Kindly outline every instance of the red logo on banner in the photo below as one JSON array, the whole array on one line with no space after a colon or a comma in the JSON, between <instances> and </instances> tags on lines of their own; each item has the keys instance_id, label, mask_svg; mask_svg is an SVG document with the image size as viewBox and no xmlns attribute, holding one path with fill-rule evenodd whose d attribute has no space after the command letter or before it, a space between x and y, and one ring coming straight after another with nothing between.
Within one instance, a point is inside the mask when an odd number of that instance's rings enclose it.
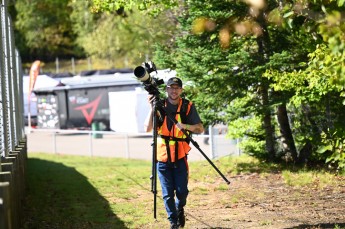
<instances>
[{"instance_id":1,"label":"red logo on banner","mask_svg":"<svg viewBox=\"0 0 345 229\"><path fill-rule=\"evenodd\" d=\"M99 95L96 99L89 103L78 107L74 108L74 110L81 110L88 124L90 125L94 117L96 111L99 105L100 101L102 97L102 95ZM90 110L90 112L87 111Z\"/></svg>"}]
</instances>

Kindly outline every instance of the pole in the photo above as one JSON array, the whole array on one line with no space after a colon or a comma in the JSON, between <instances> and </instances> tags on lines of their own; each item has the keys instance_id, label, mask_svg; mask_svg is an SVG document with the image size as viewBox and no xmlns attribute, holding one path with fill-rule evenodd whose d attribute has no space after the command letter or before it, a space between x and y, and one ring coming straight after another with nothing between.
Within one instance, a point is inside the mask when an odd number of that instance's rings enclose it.
<instances>
[{"instance_id":1,"label":"pole","mask_svg":"<svg viewBox=\"0 0 345 229\"><path fill-rule=\"evenodd\" d=\"M71 58L72 68L72 74L75 75L75 62L74 57Z\"/></svg>"},{"instance_id":2,"label":"pole","mask_svg":"<svg viewBox=\"0 0 345 229\"><path fill-rule=\"evenodd\" d=\"M205 158L218 173L229 186L230 182L229 180L228 182L228 180L214 164L206 155L201 149L197 142L192 139L186 131L187 130L182 129L182 131L193 144ZM176 120L176 122L175 125L177 122Z\"/></svg>"},{"instance_id":3,"label":"pole","mask_svg":"<svg viewBox=\"0 0 345 229\"><path fill-rule=\"evenodd\" d=\"M156 215L157 209L156 211L157 199L157 137L158 133L157 126L157 104L159 100L159 96L157 94L153 103L153 134L152 153L152 166L151 185L151 190L154 195L153 205L154 209L154 217L156 220Z\"/></svg>"},{"instance_id":4,"label":"pole","mask_svg":"<svg viewBox=\"0 0 345 229\"><path fill-rule=\"evenodd\" d=\"M213 126L211 125L210 124L208 128L209 130L209 140L211 155L210 155L212 159L215 158L215 146L214 142L215 143L214 139Z\"/></svg>"},{"instance_id":5,"label":"pole","mask_svg":"<svg viewBox=\"0 0 345 229\"><path fill-rule=\"evenodd\" d=\"M31 100L29 96L28 103L28 133L31 133L31 107L30 100Z\"/></svg>"},{"instance_id":6,"label":"pole","mask_svg":"<svg viewBox=\"0 0 345 229\"><path fill-rule=\"evenodd\" d=\"M207 156L202 150L196 141L189 135L185 129L181 129L181 130L187 138L199 151L211 165L218 173L223 179L227 184L230 184L230 182L222 173L214 164ZM176 125L179 122L174 118L173 118L171 114L167 110L164 106L165 105L160 104L160 106L164 111L165 112L167 117Z\"/></svg>"},{"instance_id":7,"label":"pole","mask_svg":"<svg viewBox=\"0 0 345 229\"><path fill-rule=\"evenodd\" d=\"M56 73L59 73L59 59L60 58L56 57Z\"/></svg>"}]
</instances>

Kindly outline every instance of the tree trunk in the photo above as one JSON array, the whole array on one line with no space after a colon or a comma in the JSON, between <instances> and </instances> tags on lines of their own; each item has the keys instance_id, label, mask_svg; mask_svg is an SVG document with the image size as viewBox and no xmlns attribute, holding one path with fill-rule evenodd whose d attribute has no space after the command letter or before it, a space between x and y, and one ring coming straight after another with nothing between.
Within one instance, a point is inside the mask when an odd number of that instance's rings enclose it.
<instances>
[{"instance_id":1,"label":"tree trunk","mask_svg":"<svg viewBox=\"0 0 345 229\"><path fill-rule=\"evenodd\" d=\"M307 104L305 104L301 106L304 114L311 126L311 130L313 138L316 139L320 138L321 131L318 126L313 117L313 113L309 105ZM313 146L312 142L309 141L311 140L307 140L302 148L299 152L298 157L298 163L306 163L311 155L312 154Z\"/></svg>"},{"instance_id":2,"label":"tree trunk","mask_svg":"<svg viewBox=\"0 0 345 229\"><path fill-rule=\"evenodd\" d=\"M307 104L302 105L302 109L304 113L305 116L309 122L311 126L312 133L314 137L319 136L321 133L321 131L318 126L313 117L313 113L309 105Z\"/></svg>"},{"instance_id":3,"label":"tree trunk","mask_svg":"<svg viewBox=\"0 0 345 229\"><path fill-rule=\"evenodd\" d=\"M268 153L268 158L271 162L272 161L274 160L276 156L275 149L274 128L272 124L272 118L269 103L269 99L268 92L267 88L265 88L261 91L262 95L262 104L264 108L264 114L263 121L265 133L265 148Z\"/></svg>"},{"instance_id":4,"label":"tree trunk","mask_svg":"<svg viewBox=\"0 0 345 229\"><path fill-rule=\"evenodd\" d=\"M269 87L269 83L267 79L263 78L261 86L261 94L263 110L263 122L265 133L265 140L266 142L265 147L268 154L268 159L272 161L276 158L276 154L275 150L274 127L272 124L272 120L270 104L268 89ZM260 25L262 30L262 34L257 37L258 51L259 56L260 60L259 60L263 65L268 62L271 53L270 48L270 38L268 33L266 21L263 10L261 10L259 14L256 18L256 22Z\"/></svg>"},{"instance_id":5,"label":"tree trunk","mask_svg":"<svg viewBox=\"0 0 345 229\"><path fill-rule=\"evenodd\" d=\"M286 104L282 104L278 106L277 112L277 116L280 129L281 136L281 140L283 144L283 148L285 156L291 155L293 162L297 162L298 158L297 152L295 144L290 125L288 118L287 110L286 108Z\"/></svg>"}]
</instances>

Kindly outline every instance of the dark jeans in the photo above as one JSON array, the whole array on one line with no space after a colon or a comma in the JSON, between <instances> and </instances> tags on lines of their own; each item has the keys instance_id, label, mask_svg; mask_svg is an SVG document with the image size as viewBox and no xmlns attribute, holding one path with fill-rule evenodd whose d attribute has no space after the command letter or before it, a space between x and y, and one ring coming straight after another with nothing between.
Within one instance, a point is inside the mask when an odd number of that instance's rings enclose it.
<instances>
[{"instance_id":1,"label":"dark jeans","mask_svg":"<svg viewBox=\"0 0 345 229\"><path fill-rule=\"evenodd\" d=\"M157 163L158 177L159 177L162 189L162 194L169 221L173 223L177 223L177 210L181 209L186 205L186 201L188 193L188 176L187 161L183 158L177 161L177 167L174 167L174 163L170 163L159 162ZM175 199L175 190L176 192L176 202Z\"/></svg>"}]
</instances>

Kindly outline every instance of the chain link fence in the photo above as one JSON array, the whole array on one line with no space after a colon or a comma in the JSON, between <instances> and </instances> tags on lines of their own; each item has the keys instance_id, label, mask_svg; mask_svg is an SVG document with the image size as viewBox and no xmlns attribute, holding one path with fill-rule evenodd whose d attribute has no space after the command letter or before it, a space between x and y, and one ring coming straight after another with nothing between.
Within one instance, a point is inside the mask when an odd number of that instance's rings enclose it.
<instances>
[{"instance_id":1,"label":"chain link fence","mask_svg":"<svg viewBox=\"0 0 345 229\"><path fill-rule=\"evenodd\" d=\"M46 131L34 130L26 133L24 119L23 82L22 64L20 56L15 46L13 27L12 21L8 11L9 4L14 4L14 0L1 0L0 18L1 22L0 69L1 78L0 79L0 228L13 229L21 228L23 223L22 205L25 195L25 178L27 151L34 152L77 154L95 156L119 157L151 160L152 144L152 134L147 134L133 135L126 133L120 133L96 131L82 131L52 130ZM224 133L222 133L216 128L211 128L209 134L192 136L199 145L204 154L211 159L215 159L223 156L232 155L239 155L238 140L231 140L226 138ZM196 147L193 146L189 156L191 160L200 160L205 159Z\"/></svg>"},{"instance_id":2,"label":"chain link fence","mask_svg":"<svg viewBox=\"0 0 345 229\"><path fill-rule=\"evenodd\" d=\"M86 156L113 157L148 160L152 160L152 146L153 140L152 133L126 133L107 131L66 130L56 129L32 129L27 131L28 145L28 152L39 152L57 154L64 154ZM193 135L192 137L204 154L210 159L216 159L222 157L231 155L236 156L241 154L238 144L239 139L230 139L226 137L226 130L222 127L209 127L209 134ZM188 157L190 161L203 160L205 159L197 147L190 143L192 148Z\"/></svg>"},{"instance_id":3,"label":"chain link fence","mask_svg":"<svg viewBox=\"0 0 345 229\"><path fill-rule=\"evenodd\" d=\"M0 75L1 73L0 83L0 164L0 228L20 228L22 219L22 202L24 198L24 183L25 161L27 157L26 152L26 137L24 128L23 111L23 100L21 59L15 45L12 20L8 12L8 6L15 2L8 0L1 0L1 8L0 12L1 16L1 27L0 31L1 35L0 55Z\"/></svg>"}]
</instances>

